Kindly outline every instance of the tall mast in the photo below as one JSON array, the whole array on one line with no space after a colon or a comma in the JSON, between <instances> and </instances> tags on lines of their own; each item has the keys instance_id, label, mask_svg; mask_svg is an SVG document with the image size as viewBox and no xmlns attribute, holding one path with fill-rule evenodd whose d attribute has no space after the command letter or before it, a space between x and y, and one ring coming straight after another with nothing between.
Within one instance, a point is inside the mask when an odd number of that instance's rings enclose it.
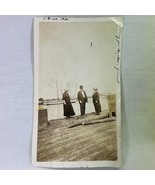
<instances>
[{"instance_id":1,"label":"tall mast","mask_svg":"<svg viewBox=\"0 0 155 185\"><path fill-rule=\"evenodd\" d=\"M70 93L70 97L72 97L71 90L70 81L69 83L69 87Z\"/></svg>"},{"instance_id":2,"label":"tall mast","mask_svg":"<svg viewBox=\"0 0 155 185\"><path fill-rule=\"evenodd\" d=\"M61 97L63 93L62 86L61 84L61 86Z\"/></svg>"},{"instance_id":3,"label":"tall mast","mask_svg":"<svg viewBox=\"0 0 155 185\"><path fill-rule=\"evenodd\" d=\"M58 86L58 84L56 80L56 85L57 95L57 99L59 99Z\"/></svg>"}]
</instances>

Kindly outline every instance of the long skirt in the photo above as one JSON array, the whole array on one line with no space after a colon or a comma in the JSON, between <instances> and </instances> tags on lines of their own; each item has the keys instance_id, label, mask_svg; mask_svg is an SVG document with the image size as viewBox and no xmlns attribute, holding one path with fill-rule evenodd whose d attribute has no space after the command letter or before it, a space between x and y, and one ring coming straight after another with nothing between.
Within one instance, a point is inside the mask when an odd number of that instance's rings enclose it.
<instances>
[{"instance_id":1,"label":"long skirt","mask_svg":"<svg viewBox=\"0 0 155 185\"><path fill-rule=\"evenodd\" d=\"M75 112L74 112L72 104L69 102L63 105L64 111L64 116L69 117L75 115Z\"/></svg>"}]
</instances>

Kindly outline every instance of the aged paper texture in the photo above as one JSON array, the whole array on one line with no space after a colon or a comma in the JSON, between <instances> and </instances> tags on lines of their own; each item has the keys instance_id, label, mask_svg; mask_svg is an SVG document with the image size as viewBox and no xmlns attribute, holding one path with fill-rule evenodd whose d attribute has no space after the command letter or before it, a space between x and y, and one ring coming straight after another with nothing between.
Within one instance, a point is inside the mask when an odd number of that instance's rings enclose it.
<instances>
[{"instance_id":1,"label":"aged paper texture","mask_svg":"<svg viewBox=\"0 0 155 185\"><path fill-rule=\"evenodd\" d=\"M39 166L58 168L96 167L119 167L121 159L121 141L120 137L121 133L120 80L121 47L123 22L121 17L81 17L77 18L69 17L42 17L34 19L34 114L33 137L33 148L32 161L34 165Z\"/></svg>"}]
</instances>

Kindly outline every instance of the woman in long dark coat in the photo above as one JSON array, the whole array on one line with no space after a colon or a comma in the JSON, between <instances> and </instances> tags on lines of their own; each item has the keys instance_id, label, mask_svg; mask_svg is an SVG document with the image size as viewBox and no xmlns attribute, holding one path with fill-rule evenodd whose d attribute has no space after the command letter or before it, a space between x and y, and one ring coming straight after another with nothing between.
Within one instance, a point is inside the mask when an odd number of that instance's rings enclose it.
<instances>
[{"instance_id":1,"label":"woman in long dark coat","mask_svg":"<svg viewBox=\"0 0 155 185\"><path fill-rule=\"evenodd\" d=\"M101 110L100 97L99 92L98 94L97 88L92 89L94 90L94 92L92 96L94 107L97 115L100 114Z\"/></svg>"},{"instance_id":2,"label":"woman in long dark coat","mask_svg":"<svg viewBox=\"0 0 155 185\"><path fill-rule=\"evenodd\" d=\"M67 117L65 118L71 118L69 117L75 115L75 113L73 109L73 107L71 103L70 96L68 92L68 89L64 91L66 92L63 93L63 98L62 96L63 101L64 115L65 116Z\"/></svg>"}]
</instances>

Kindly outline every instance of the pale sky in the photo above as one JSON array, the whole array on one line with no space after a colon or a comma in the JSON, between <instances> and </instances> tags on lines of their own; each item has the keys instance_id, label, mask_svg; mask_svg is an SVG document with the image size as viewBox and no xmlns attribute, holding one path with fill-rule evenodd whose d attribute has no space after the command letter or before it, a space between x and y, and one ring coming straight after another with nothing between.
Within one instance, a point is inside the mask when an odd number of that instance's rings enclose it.
<instances>
[{"instance_id":1,"label":"pale sky","mask_svg":"<svg viewBox=\"0 0 155 185\"><path fill-rule=\"evenodd\" d=\"M65 88L70 88L70 94L76 96L79 89L79 85L83 85L85 90L88 95L92 95L94 87L97 87L99 92L104 94L109 93L116 93L116 69L113 67L116 66L116 49L117 43L115 37L118 31L118 25L110 20L109 21L99 22L69 22L65 23L55 22L40 22L39 33L40 40L39 45L40 45L39 58L39 98L41 97L45 99L51 99L57 97L56 83L58 87L59 97L62 98L62 93Z\"/></svg>"}]
</instances>

